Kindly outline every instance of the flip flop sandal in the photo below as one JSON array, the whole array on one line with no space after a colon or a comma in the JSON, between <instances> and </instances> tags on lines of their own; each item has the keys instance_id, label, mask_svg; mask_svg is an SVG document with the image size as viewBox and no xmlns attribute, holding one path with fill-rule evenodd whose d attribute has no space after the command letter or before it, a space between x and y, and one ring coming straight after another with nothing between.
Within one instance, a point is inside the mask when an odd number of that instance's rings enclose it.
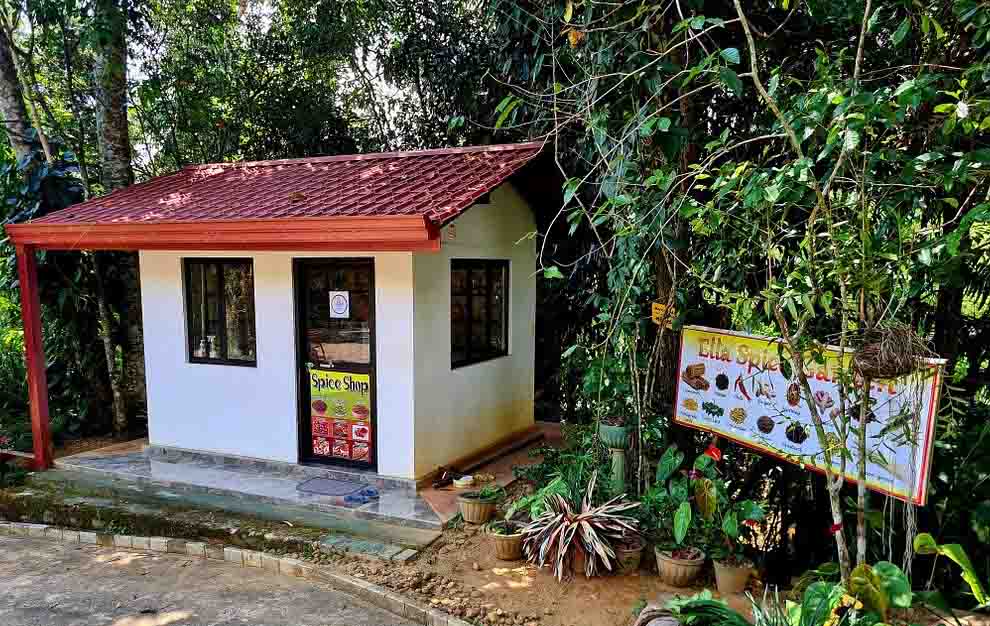
<instances>
[{"instance_id":1,"label":"flip flop sandal","mask_svg":"<svg viewBox=\"0 0 990 626\"><path fill-rule=\"evenodd\" d=\"M438 489L452 485L454 479L462 477L463 474L452 469L440 467L440 477L432 483L433 488Z\"/></svg>"},{"instance_id":2,"label":"flip flop sandal","mask_svg":"<svg viewBox=\"0 0 990 626\"><path fill-rule=\"evenodd\" d=\"M344 496L344 503L351 505L361 505L369 503L369 498L364 496L359 493Z\"/></svg>"},{"instance_id":3,"label":"flip flop sandal","mask_svg":"<svg viewBox=\"0 0 990 626\"><path fill-rule=\"evenodd\" d=\"M360 490L356 495L362 496L369 499L379 499L380 495L378 490L374 488L370 487L365 488Z\"/></svg>"}]
</instances>

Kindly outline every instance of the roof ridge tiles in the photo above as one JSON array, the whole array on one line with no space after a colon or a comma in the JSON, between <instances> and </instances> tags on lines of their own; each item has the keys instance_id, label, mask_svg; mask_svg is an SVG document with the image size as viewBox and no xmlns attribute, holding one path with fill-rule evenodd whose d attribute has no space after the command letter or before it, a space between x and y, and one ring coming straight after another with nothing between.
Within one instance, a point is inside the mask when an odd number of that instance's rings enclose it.
<instances>
[{"instance_id":1,"label":"roof ridge tiles","mask_svg":"<svg viewBox=\"0 0 990 626\"><path fill-rule=\"evenodd\" d=\"M268 167L283 165L302 165L312 163L354 162L414 157L443 156L447 155L509 151L524 151L545 146L545 141L532 141L523 143L497 144L488 145L386 152L323 156L267 160L194 164L184 166L180 171L200 170L215 168L235 168Z\"/></svg>"}]
</instances>

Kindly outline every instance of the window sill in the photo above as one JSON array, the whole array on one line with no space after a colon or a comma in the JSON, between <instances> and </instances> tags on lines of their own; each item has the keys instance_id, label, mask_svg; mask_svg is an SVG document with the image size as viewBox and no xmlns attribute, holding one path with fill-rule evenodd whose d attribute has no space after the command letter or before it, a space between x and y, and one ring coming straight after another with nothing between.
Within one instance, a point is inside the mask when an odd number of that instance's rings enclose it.
<instances>
[{"instance_id":1,"label":"window sill","mask_svg":"<svg viewBox=\"0 0 990 626\"><path fill-rule=\"evenodd\" d=\"M211 359L190 357L187 362L187 363L195 365L214 365L242 367L248 367L257 368L257 361L246 361L226 359Z\"/></svg>"},{"instance_id":2,"label":"window sill","mask_svg":"<svg viewBox=\"0 0 990 626\"><path fill-rule=\"evenodd\" d=\"M451 371L455 371L504 359L512 355L508 353L498 355L475 360L467 361L455 364L451 364Z\"/></svg>"}]
</instances>

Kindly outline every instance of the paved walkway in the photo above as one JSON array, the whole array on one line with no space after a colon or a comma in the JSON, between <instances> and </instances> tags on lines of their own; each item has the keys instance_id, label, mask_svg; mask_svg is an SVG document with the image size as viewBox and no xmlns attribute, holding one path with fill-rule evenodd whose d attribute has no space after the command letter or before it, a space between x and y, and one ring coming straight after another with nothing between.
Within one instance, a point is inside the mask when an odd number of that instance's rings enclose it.
<instances>
[{"instance_id":1,"label":"paved walkway","mask_svg":"<svg viewBox=\"0 0 990 626\"><path fill-rule=\"evenodd\" d=\"M409 626L413 623L320 584L219 562L170 554L155 554L0 536L0 624L7 626L228 626Z\"/></svg>"}]
</instances>

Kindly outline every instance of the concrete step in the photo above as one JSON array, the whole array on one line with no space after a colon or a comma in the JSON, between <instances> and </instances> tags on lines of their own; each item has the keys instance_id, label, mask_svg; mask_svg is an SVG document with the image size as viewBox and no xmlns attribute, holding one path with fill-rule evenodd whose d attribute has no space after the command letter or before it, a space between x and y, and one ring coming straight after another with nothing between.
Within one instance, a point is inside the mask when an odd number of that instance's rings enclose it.
<instances>
[{"instance_id":1,"label":"concrete step","mask_svg":"<svg viewBox=\"0 0 990 626\"><path fill-rule=\"evenodd\" d=\"M359 506L340 506L329 502L329 497L317 496L295 492L296 481L272 478L251 480L246 484L216 470L200 470L194 472L165 463L167 472L158 472L153 476L81 466L68 466L59 461L60 469L35 474L33 480L66 484L86 489L106 490L130 499L146 502L227 511L273 521L280 521L320 528L415 548L431 544L441 533L440 521L425 502L385 492L378 501ZM181 474L182 480L168 480L175 474Z\"/></svg>"}]
</instances>

